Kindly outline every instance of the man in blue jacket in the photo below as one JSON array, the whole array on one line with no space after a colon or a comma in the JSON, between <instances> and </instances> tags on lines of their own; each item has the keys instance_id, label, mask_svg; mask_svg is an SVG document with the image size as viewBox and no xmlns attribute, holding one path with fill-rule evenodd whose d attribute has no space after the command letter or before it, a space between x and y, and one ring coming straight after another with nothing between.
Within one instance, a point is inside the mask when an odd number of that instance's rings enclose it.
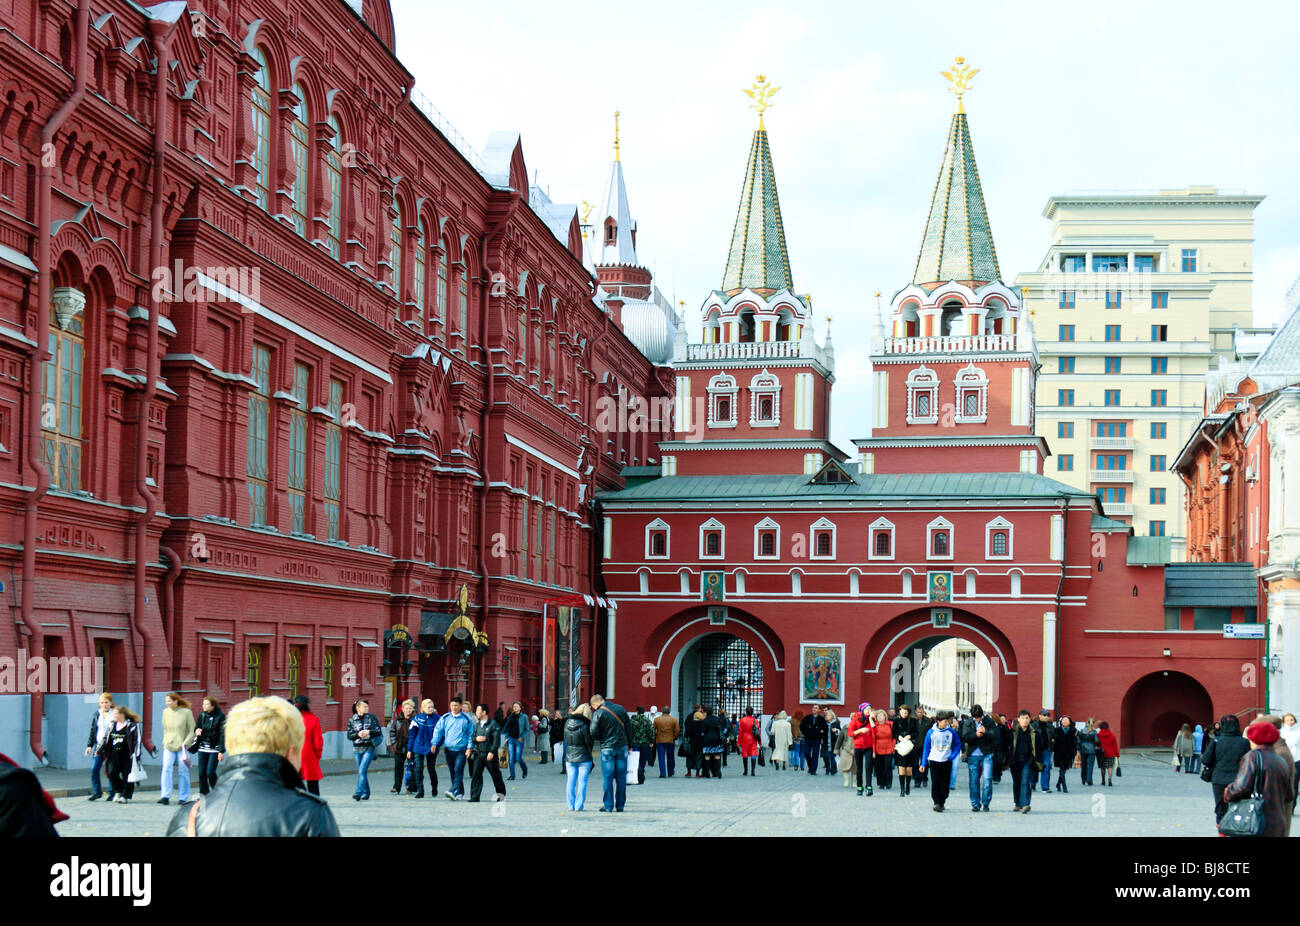
<instances>
[{"instance_id":1,"label":"man in blue jacket","mask_svg":"<svg viewBox=\"0 0 1300 926\"><path fill-rule=\"evenodd\" d=\"M450 790L446 792L447 799L455 801L464 799L463 775L467 757L472 750L472 738L473 722L468 713L462 711L462 702L459 696L452 699L450 703L450 713L442 715L436 724L431 752L436 753L437 749L445 747L444 754L447 761L451 784Z\"/></svg>"},{"instance_id":2,"label":"man in blue jacket","mask_svg":"<svg viewBox=\"0 0 1300 926\"><path fill-rule=\"evenodd\" d=\"M438 796L438 778L435 767L437 750L432 745L436 726L440 718L431 699L424 699L421 704L421 712L413 717L408 733L406 758L413 760L412 779L408 787L415 788L415 798L424 798L424 770L427 765L433 797Z\"/></svg>"}]
</instances>

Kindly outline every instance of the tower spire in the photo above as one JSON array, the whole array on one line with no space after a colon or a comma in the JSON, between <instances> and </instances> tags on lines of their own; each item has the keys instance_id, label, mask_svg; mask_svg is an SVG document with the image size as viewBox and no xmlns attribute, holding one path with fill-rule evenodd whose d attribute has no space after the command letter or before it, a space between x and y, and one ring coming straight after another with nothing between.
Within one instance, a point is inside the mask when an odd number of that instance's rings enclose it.
<instances>
[{"instance_id":1,"label":"tower spire","mask_svg":"<svg viewBox=\"0 0 1300 926\"><path fill-rule=\"evenodd\" d=\"M614 111L614 160L617 162L621 160L620 153L619 130L619 111Z\"/></svg>"}]
</instances>

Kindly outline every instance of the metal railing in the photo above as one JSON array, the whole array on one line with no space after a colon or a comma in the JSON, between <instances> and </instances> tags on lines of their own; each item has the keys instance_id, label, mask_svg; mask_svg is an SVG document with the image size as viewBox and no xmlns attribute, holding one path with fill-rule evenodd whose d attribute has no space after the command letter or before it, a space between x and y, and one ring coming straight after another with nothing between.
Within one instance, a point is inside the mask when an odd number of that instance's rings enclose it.
<instances>
[{"instance_id":1,"label":"metal railing","mask_svg":"<svg viewBox=\"0 0 1300 926\"><path fill-rule=\"evenodd\" d=\"M486 175L486 167L481 155L455 127L432 103L418 88L412 88L411 101L439 131L470 163L481 175Z\"/></svg>"},{"instance_id":2,"label":"metal railing","mask_svg":"<svg viewBox=\"0 0 1300 926\"><path fill-rule=\"evenodd\" d=\"M884 353L889 354L1013 351L1017 349L1017 334L986 334L984 335L957 335L918 337L886 338L884 342Z\"/></svg>"}]
</instances>

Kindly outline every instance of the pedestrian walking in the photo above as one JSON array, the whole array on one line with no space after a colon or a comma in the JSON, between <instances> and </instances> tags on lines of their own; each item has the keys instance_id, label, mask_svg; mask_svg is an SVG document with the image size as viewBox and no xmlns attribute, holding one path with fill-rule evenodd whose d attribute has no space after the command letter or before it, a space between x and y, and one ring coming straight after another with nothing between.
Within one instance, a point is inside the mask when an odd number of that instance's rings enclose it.
<instances>
[{"instance_id":1,"label":"pedestrian walking","mask_svg":"<svg viewBox=\"0 0 1300 926\"><path fill-rule=\"evenodd\" d=\"M409 780L414 777L411 773L413 761L408 759L408 746L409 734L416 707L414 699L405 699L394 713L387 728L388 746L394 758L394 780L390 793L399 794L405 781L408 793L415 793L414 783Z\"/></svg>"},{"instance_id":2,"label":"pedestrian walking","mask_svg":"<svg viewBox=\"0 0 1300 926\"><path fill-rule=\"evenodd\" d=\"M791 720L784 710L780 710L773 718L770 725L772 746L772 754L771 758L773 769L787 770L789 764L793 739Z\"/></svg>"},{"instance_id":3,"label":"pedestrian walking","mask_svg":"<svg viewBox=\"0 0 1300 926\"><path fill-rule=\"evenodd\" d=\"M282 698L259 696L235 705L226 719L225 744L229 751L219 783L201 799L177 810L168 827L167 836L258 836L295 837L336 836L340 835L331 810L322 798L303 791L297 765L303 752L305 726L302 713ZM376 740L383 734L376 720ZM209 895L200 885L199 890L206 902Z\"/></svg>"},{"instance_id":4,"label":"pedestrian walking","mask_svg":"<svg viewBox=\"0 0 1300 926\"><path fill-rule=\"evenodd\" d=\"M417 800L425 797L424 782L426 767L431 787L431 797L438 797L439 786L435 763L437 752L433 745L439 718L434 701L427 698L421 701L419 713L414 715L408 728L405 757L412 764L409 789Z\"/></svg>"},{"instance_id":5,"label":"pedestrian walking","mask_svg":"<svg viewBox=\"0 0 1300 926\"><path fill-rule=\"evenodd\" d=\"M1081 785L1089 787L1093 786L1093 773L1101 749L1099 740L1097 723L1094 718L1089 718L1083 730L1079 732L1077 739L1077 746L1080 756Z\"/></svg>"},{"instance_id":6,"label":"pedestrian walking","mask_svg":"<svg viewBox=\"0 0 1300 926\"><path fill-rule=\"evenodd\" d=\"M1027 814L1030 810L1035 781L1043 766L1042 758L1045 754L1039 740L1041 725L1034 726L1029 712L1023 709L1018 713L1016 725L1012 729L1008 757L1012 773L1015 805L1015 811Z\"/></svg>"},{"instance_id":7,"label":"pedestrian walking","mask_svg":"<svg viewBox=\"0 0 1300 926\"><path fill-rule=\"evenodd\" d=\"M124 705L114 705L114 719L104 743L105 768L109 779L109 789L117 803L129 803L135 790L136 777L140 775L141 749L141 738L139 734L139 716Z\"/></svg>"},{"instance_id":8,"label":"pedestrian walking","mask_svg":"<svg viewBox=\"0 0 1300 926\"><path fill-rule=\"evenodd\" d=\"M864 702L859 705L858 709L850 718L848 733L853 740L854 756L854 766L858 796L863 795L865 785L865 794L870 797L873 793L872 780L872 772L874 761L874 734L871 716L871 705Z\"/></svg>"},{"instance_id":9,"label":"pedestrian walking","mask_svg":"<svg viewBox=\"0 0 1300 926\"><path fill-rule=\"evenodd\" d=\"M676 747L676 742L681 732L678 722L671 714L667 706L653 721L659 773L659 777L673 777L675 771Z\"/></svg>"},{"instance_id":10,"label":"pedestrian walking","mask_svg":"<svg viewBox=\"0 0 1300 926\"><path fill-rule=\"evenodd\" d=\"M817 771L818 760L823 746L828 737L828 728L820 705L815 705L809 714L804 717L800 724L800 728L803 735L803 752L807 762L807 770L810 775L815 775Z\"/></svg>"},{"instance_id":11,"label":"pedestrian walking","mask_svg":"<svg viewBox=\"0 0 1300 926\"><path fill-rule=\"evenodd\" d=\"M541 708L535 718L535 746L539 755L538 765L543 765L547 763L548 755L551 751L549 738L551 718L548 709Z\"/></svg>"},{"instance_id":12,"label":"pedestrian walking","mask_svg":"<svg viewBox=\"0 0 1300 926\"><path fill-rule=\"evenodd\" d=\"M304 736L301 749L299 771L305 790L314 795L320 795L320 783L323 778L321 763L324 742L320 720L310 709L309 698L298 694L293 703L302 718L304 726ZM396 761L401 762L400 756Z\"/></svg>"},{"instance_id":13,"label":"pedestrian walking","mask_svg":"<svg viewBox=\"0 0 1300 926\"><path fill-rule=\"evenodd\" d=\"M968 781L969 799L973 812L989 812L992 798L994 766L997 748L997 736L994 720L985 718L981 705L976 704L972 706L970 719L963 721L959 733L968 766Z\"/></svg>"},{"instance_id":14,"label":"pedestrian walking","mask_svg":"<svg viewBox=\"0 0 1300 926\"><path fill-rule=\"evenodd\" d=\"M644 783L646 766L651 754L655 747L656 739L654 723L642 706L638 706L634 715L630 718L631 732L631 746L636 754L638 784Z\"/></svg>"},{"instance_id":15,"label":"pedestrian walking","mask_svg":"<svg viewBox=\"0 0 1300 926\"><path fill-rule=\"evenodd\" d=\"M791 765L797 770L803 770L805 766L805 759L802 726L805 715L801 710L796 709L790 719L791 723L792 739L789 755Z\"/></svg>"},{"instance_id":16,"label":"pedestrian walking","mask_svg":"<svg viewBox=\"0 0 1300 926\"><path fill-rule=\"evenodd\" d=\"M498 726L505 735L509 767L509 781L516 780L515 767L517 762L525 780L528 772L524 756L524 739L530 735L529 718L523 711L521 702L515 701L505 719L503 727ZM492 752L496 752L495 744Z\"/></svg>"},{"instance_id":17,"label":"pedestrian walking","mask_svg":"<svg viewBox=\"0 0 1300 926\"><path fill-rule=\"evenodd\" d=\"M1262 831L1257 835L1268 837L1289 837L1292 814L1294 767L1272 747L1281 740L1279 728L1267 720L1253 722L1246 728L1245 737L1249 742L1249 752L1240 760L1235 778L1224 787L1224 800L1230 802L1245 799L1257 794L1263 799L1257 811L1263 819Z\"/></svg>"},{"instance_id":18,"label":"pedestrian walking","mask_svg":"<svg viewBox=\"0 0 1300 926\"><path fill-rule=\"evenodd\" d=\"M844 788L852 787L856 764L853 737L849 732L849 723L843 723L835 747L837 762L837 767L842 776Z\"/></svg>"},{"instance_id":19,"label":"pedestrian walking","mask_svg":"<svg viewBox=\"0 0 1300 926\"><path fill-rule=\"evenodd\" d=\"M895 745L895 739L893 733L893 724L884 709L876 711L872 730L873 764L876 774L877 787L887 790L892 788L892 761Z\"/></svg>"},{"instance_id":20,"label":"pedestrian walking","mask_svg":"<svg viewBox=\"0 0 1300 926\"><path fill-rule=\"evenodd\" d=\"M1051 711L1047 708L1043 708L1033 723L1037 736L1036 740L1039 748L1038 765L1040 781L1039 786L1043 793L1051 793L1051 770L1053 762L1053 752L1056 728L1051 718Z\"/></svg>"},{"instance_id":21,"label":"pedestrian walking","mask_svg":"<svg viewBox=\"0 0 1300 926\"><path fill-rule=\"evenodd\" d=\"M955 730L951 729L952 712L944 710L936 714L935 725L926 733L918 769L930 772L933 811L943 812L951 785L951 769L960 751L960 740Z\"/></svg>"},{"instance_id":22,"label":"pedestrian walking","mask_svg":"<svg viewBox=\"0 0 1300 926\"><path fill-rule=\"evenodd\" d=\"M608 702L599 694L594 694L589 701L592 711L591 728L593 747L600 749L603 784L603 795L602 812L624 812L626 798L626 779L629 745L629 719L624 708L613 702Z\"/></svg>"},{"instance_id":23,"label":"pedestrian walking","mask_svg":"<svg viewBox=\"0 0 1300 926\"><path fill-rule=\"evenodd\" d=\"M826 775L834 774L836 767L836 755L835 745L840 735L842 724L832 708L826 707L823 714L827 727L827 737L823 744L822 759Z\"/></svg>"},{"instance_id":24,"label":"pedestrian walking","mask_svg":"<svg viewBox=\"0 0 1300 926\"><path fill-rule=\"evenodd\" d=\"M92 801L99 800L103 795L101 775L105 760L103 746L114 721L114 703L111 693L102 693L99 698L97 710L92 714L89 734L84 754L91 758L90 780L91 784L91 794L87 800ZM108 797L109 802L114 801L115 795L110 786Z\"/></svg>"},{"instance_id":25,"label":"pedestrian walking","mask_svg":"<svg viewBox=\"0 0 1300 926\"><path fill-rule=\"evenodd\" d=\"M567 771L566 810L580 812L584 809L588 782L593 766L592 710L589 704L582 703L567 718L563 729L564 763Z\"/></svg>"},{"instance_id":26,"label":"pedestrian walking","mask_svg":"<svg viewBox=\"0 0 1300 926\"><path fill-rule=\"evenodd\" d=\"M1184 723L1177 732L1172 745L1174 760L1172 764L1176 773L1191 772L1192 758L1195 751L1195 744L1193 732L1190 724Z\"/></svg>"},{"instance_id":27,"label":"pedestrian walking","mask_svg":"<svg viewBox=\"0 0 1300 926\"><path fill-rule=\"evenodd\" d=\"M1077 741L1077 732L1069 715L1062 714L1058 721L1053 749L1053 756L1054 764L1058 772L1056 786L1056 790L1063 793L1068 793L1068 787L1065 780L1066 773L1073 765L1078 748Z\"/></svg>"},{"instance_id":28,"label":"pedestrian walking","mask_svg":"<svg viewBox=\"0 0 1300 926\"><path fill-rule=\"evenodd\" d=\"M924 743L926 736L935 724L934 719L928 715L924 708L918 705L916 710L917 730L917 743ZM922 766L923 756L918 756L915 774L917 784L923 787L928 785L928 773Z\"/></svg>"},{"instance_id":29,"label":"pedestrian walking","mask_svg":"<svg viewBox=\"0 0 1300 926\"><path fill-rule=\"evenodd\" d=\"M1300 726L1294 713L1288 712L1282 716L1283 723L1280 732L1282 738L1290 750L1295 761L1294 766L1295 774L1293 784L1293 800L1300 792Z\"/></svg>"},{"instance_id":30,"label":"pedestrian walking","mask_svg":"<svg viewBox=\"0 0 1300 926\"><path fill-rule=\"evenodd\" d=\"M1229 714L1223 716L1217 724L1219 734L1205 750L1201 778L1210 782L1214 797L1216 826L1223 818L1227 805L1224 793L1227 786L1235 780L1242 759L1250 750L1250 743L1241 733L1238 717Z\"/></svg>"},{"instance_id":31,"label":"pedestrian walking","mask_svg":"<svg viewBox=\"0 0 1300 926\"><path fill-rule=\"evenodd\" d=\"M370 800L370 790L368 776L368 770L383 739L384 729L377 717L369 711L368 701L359 698L353 705L353 713L349 718L346 731L347 738L354 744L354 758L357 770L357 779L353 797L355 801Z\"/></svg>"},{"instance_id":32,"label":"pedestrian walking","mask_svg":"<svg viewBox=\"0 0 1300 926\"><path fill-rule=\"evenodd\" d=\"M567 720L567 713L562 713L558 707L551 715L548 735L549 739L549 748L552 754L552 759L560 774L565 774L564 737L564 730Z\"/></svg>"},{"instance_id":33,"label":"pedestrian walking","mask_svg":"<svg viewBox=\"0 0 1300 926\"><path fill-rule=\"evenodd\" d=\"M687 752L687 769L686 778L691 778L693 772L697 779L701 777L703 740L703 729L702 724L705 718L704 711L700 705L696 705L694 711L686 722L685 733Z\"/></svg>"},{"instance_id":34,"label":"pedestrian walking","mask_svg":"<svg viewBox=\"0 0 1300 926\"><path fill-rule=\"evenodd\" d=\"M921 742L918 722L911 714L911 710L907 704L898 706L893 724L893 732L895 743L893 761L899 777L900 795L904 797L910 795L918 749Z\"/></svg>"},{"instance_id":35,"label":"pedestrian walking","mask_svg":"<svg viewBox=\"0 0 1300 926\"><path fill-rule=\"evenodd\" d=\"M1097 734L1100 751L1098 755L1098 766L1101 772L1102 785L1112 787L1116 764L1120 755L1120 747L1115 734L1110 730L1108 721L1101 721L1098 727Z\"/></svg>"},{"instance_id":36,"label":"pedestrian walking","mask_svg":"<svg viewBox=\"0 0 1300 926\"><path fill-rule=\"evenodd\" d=\"M497 757L500 729L490 714L486 704L481 703L476 706L471 746L467 749L468 758L471 763L471 781L469 802L479 802L482 790L484 770L488 772L492 780L494 788L494 801L503 801L506 795L506 791Z\"/></svg>"},{"instance_id":37,"label":"pedestrian walking","mask_svg":"<svg viewBox=\"0 0 1300 926\"><path fill-rule=\"evenodd\" d=\"M752 708L746 708L744 717L739 721L739 748L745 775L757 775L759 749L761 748L761 723L754 715Z\"/></svg>"},{"instance_id":38,"label":"pedestrian walking","mask_svg":"<svg viewBox=\"0 0 1300 926\"><path fill-rule=\"evenodd\" d=\"M444 749L451 786L444 794L450 801L464 800L464 787L463 778L466 761L472 739L473 720L463 708L463 700L458 696L451 700L449 713L444 714L436 721L430 752L430 758L436 755L438 749Z\"/></svg>"},{"instance_id":39,"label":"pedestrian walking","mask_svg":"<svg viewBox=\"0 0 1300 926\"><path fill-rule=\"evenodd\" d=\"M160 782L161 796L156 803L169 805L175 780L180 804L188 803L190 796L190 773L191 761L188 748L192 743L194 727L194 717L189 702L178 692L173 691L165 697L165 707L162 713L163 737Z\"/></svg>"},{"instance_id":40,"label":"pedestrian walking","mask_svg":"<svg viewBox=\"0 0 1300 926\"><path fill-rule=\"evenodd\" d=\"M722 779L722 759L726 748L725 741L725 719L704 708L705 717L700 725L702 730L701 745L701 777Z\"/></svg>"},{"instance_id":41,"label":"pedestrian walking","mask_svg":"<svg viewBox=\"0 0 1300 926\"><path fill-rule=\"evenodd\" d=\"M1269 713L1258 718L1262 721L1273 725L1279 732L1279 738L1271 743L1271 749L1282 757L1288 768L1293 768L1296 760L1286 741L1281 735L1284 724L1281 716ZM1288 820L1294 811L1294 801L1292 800L1286 809Z\"/></svg>"},{"instance_id":42,"label":"pedestrian walking","mask_svg":"<svg viewBox=\"0 0 1300 926\"><path fill-rule=\"evenodd\" d=\"M201 794L207 794L217 781L218 765L225 757L224 733L225 729L225 714L221 711L219 699L210 694L204 697L201 703L202 709L196 721L195 736L196 734L199 785Z\"/></svg>"},{"instance_id":43,"label":"pedestrian walking","mask_svg":"<svg viewBox=\"0 0 1300 926\"><path fill-rule=\"evenodd\" d=\"M1193 741L1193 753L1191 767L1192 774L1199 774L1201 767L1201 760L1205 744L1205 735L1203 726L1200 724L1195 724L1192 735Z\"/></svg>"}]
</instances>

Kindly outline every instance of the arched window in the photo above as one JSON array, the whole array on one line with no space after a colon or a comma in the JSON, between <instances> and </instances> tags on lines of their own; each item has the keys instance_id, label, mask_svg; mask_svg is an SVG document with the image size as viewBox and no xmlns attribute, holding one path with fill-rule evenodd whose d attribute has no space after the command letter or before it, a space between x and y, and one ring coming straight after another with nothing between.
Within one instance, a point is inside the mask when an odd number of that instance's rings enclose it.
<instances>
[{"instance_id":1,"label":"arched window","mask_svg":"<svg viewBox=\"0 0 1300 926\"><path fill-rule=\"evenodd\" d=\"M448 315L448 260L445 239L440 239L438 243L438 262L436 295L438 324L442 329L445 337Z\"/></svg>"},{"instance_id":2,"label":"arched window","mask_svg":"<svg viewBox=\"0 0 1300 926\"><path fill-rule=\"evenodd\" d=\"M468 302L468 278L469 274L467 262L463 262L460 270L458 284L459 325L463 336L466 350L468 351L469 341ZM554 362L555 344L552 340L552 365Z\"/></svg>"},{"instance_id":3,"label":"arched window","mask_svg":"<svg viewBox=\"0 0 1300 926\"><path fill-rule=\"evenodd\" d=\"M1002 556L1007 554L1007 534L1002 531L997 531L992 534L991 541L991 551L993 555Z\"/></svg>"},{"instance_id":4,"label":"arched window","mask_svg":"<svg viewBox=\"0 0 1300 926\"><path fill-rule=\"evenodd\" d=\"M932 555L937 556L947 556L949 547L948 540L948 535L946 531L941 530L933 532L932 539Z\"/></svg>"},{"instance_id":5,"label":"arched window","mask_svg":"<svg viewBox=\"0 0 1300 926\"><path fill-rule=\"evenodd\" d=\"M81 489L84 334L84 296L78 291L59 288L55 293L55 300L63 299L76 308L76 314L69 315L57 310L51 314L51 325L48 335L49 359L43 363L43 398L41 422L43 462L49 474L50 484L66 492L77 491Z\"/></svg>"},{"instance_id":6,"label":"arched window","mask_svg":"<svg viewBox=\"0 0 1300 926\"><path fill-rule=\"evenodd\" d=\"M528 362L528 340L527 321L527 309L521 309L519 313L519 328L518 335L519 361L526 370Z\"/></svg>"},{"instance_id":7,"label":"arched window","mask_svg":"<svg viewBox=\"0 0 1300 926\"><path fill-rule=\"evenodd\" d=\"M719 398L717 402L717 417L721 420L731 420L731 411L730 400L726 398Z\"/></svg>"},{"instance_id":8,"label":"arched window","mask_svg":"<svg viewBox=\"0 0 1300 926\"><path fill-rule=\"evenodd\" d=\"M721 536L719 532L713 531L705 533L705 555L712 556L720 556Z\"/></svg>"},{"instance_id":9,"label":"arched window","mask_svg":"<svg viewBox=\"0 0 1300 926\"><path fill-rule=\"evenodd\" d=\"M881 531L876 534L874 552L876 556L889 556L891 545L891 534L886 531Z\"/></svg>"},{"instance_id":10,"label":"arched window","mask_svg":"<svg viewBox=\"0 0 1300 926\"><path fill-rule=\"evenodd\" d=\"M264 209L269 207L271 148L271 76L265 53L260 47L255 47L252 54L259 66L251 96L252 126L254 135L253 164L255 175L255 194L257 202Z\"/></svg>"},{"instance_id":11,"label":"arched window","mask_svg":"<svg viewBox=\"0 0 1300 926\"><path fill-rule=\"evenodd\" d=\"M667 534L663 531L656 531L651 533L650 555L658 557L662 557L667 555L666 547L667 541Z\"/></svg>"},{"instance_id":12,"label":"arched window","mask_svg":"<svg viewBox=\"0 0 1300 926\"><path fill-rule=\"evenodd\" d=\"M412 297L416 307L417 319L423 320L424 316L426 265L426 247L424 223L422 218L417 220L417 235L413 257Z\"/></svg>"},{"instance_id":13,"label":"arched window","mask_svg":"<svg viewBox=\"0 0 1300 926\"><path fill-rule=\"evenodd\" d=\"M402 270L403 226L401 206L400 201L394 196L394 216L390 234L390 256L389 260L392 270L392 287L400 304L402 296ZM400 305L398 315L400 319Z\"/></svg>"},{"instance_id":14,"label":"arched window","mask_svg":"<svg viewBox=\"0 0 1300 926\"><path fill-rule=\"evenodd\" d=\"M967 391L964 397L964 407L963 412L966 417L977 417L979 414L979 397L977 393L973 391Z\"/></svg>"},{"instance_id":15,"label":"arched window","mask_svg":"<svg viewBox=\"0 0 1300 926\"><path fill-rule=\"evenodd\" d=\"M290 125L290 146L296 172L291 192L293 224L299 235L306 236L308 227L308 192L310 188L309 167L308 114L303 87L296 82L291 89L296 99L293 108L293 118Z\"/></svg>"},{"instance_id":16,"label":"arched window","mask_svg":"<svg viewBox=\"0 0 1300 926\"><path fill-rule=\"evenodd\" d=\"M775 532L770 531L766 531L760 534L760 556L776 556L775 546L776 540Z\"/></svg>"},{"instance_id":17,"label":"arched window","mask_svg":"<svg viewBox=\"0 0 1300 926\"><path fill-rule=\"evenodd\" d=\"M821 556L831 556L831 534L827 531L822 531L817 533L816 542L816 555Z\"/></svg>"},{"instance_id":18,"label":"arched window","mask_svg":"<svg viewBox=\"0 0 1300 926\"><path fill-rule=\"evenodd\" d=\"M342 195L343 191L342 172L342 155L341 129L336 117L331 115L328 121L333 131L331 143L326 159L326 168L329 188L330 202L328 218L327 241L331 255L338 259L341 254Z\"/></svg>"},{"instance_id":19,"label":"arched window","mask_svg":"<svg viewBox=\"0 0 1300 926\"><path fill-rule=\"evenodd\" d=\"M931 417L931 401L929 393L919 393L916 398L916 417Z\"/></svg>"}]
</instances>

